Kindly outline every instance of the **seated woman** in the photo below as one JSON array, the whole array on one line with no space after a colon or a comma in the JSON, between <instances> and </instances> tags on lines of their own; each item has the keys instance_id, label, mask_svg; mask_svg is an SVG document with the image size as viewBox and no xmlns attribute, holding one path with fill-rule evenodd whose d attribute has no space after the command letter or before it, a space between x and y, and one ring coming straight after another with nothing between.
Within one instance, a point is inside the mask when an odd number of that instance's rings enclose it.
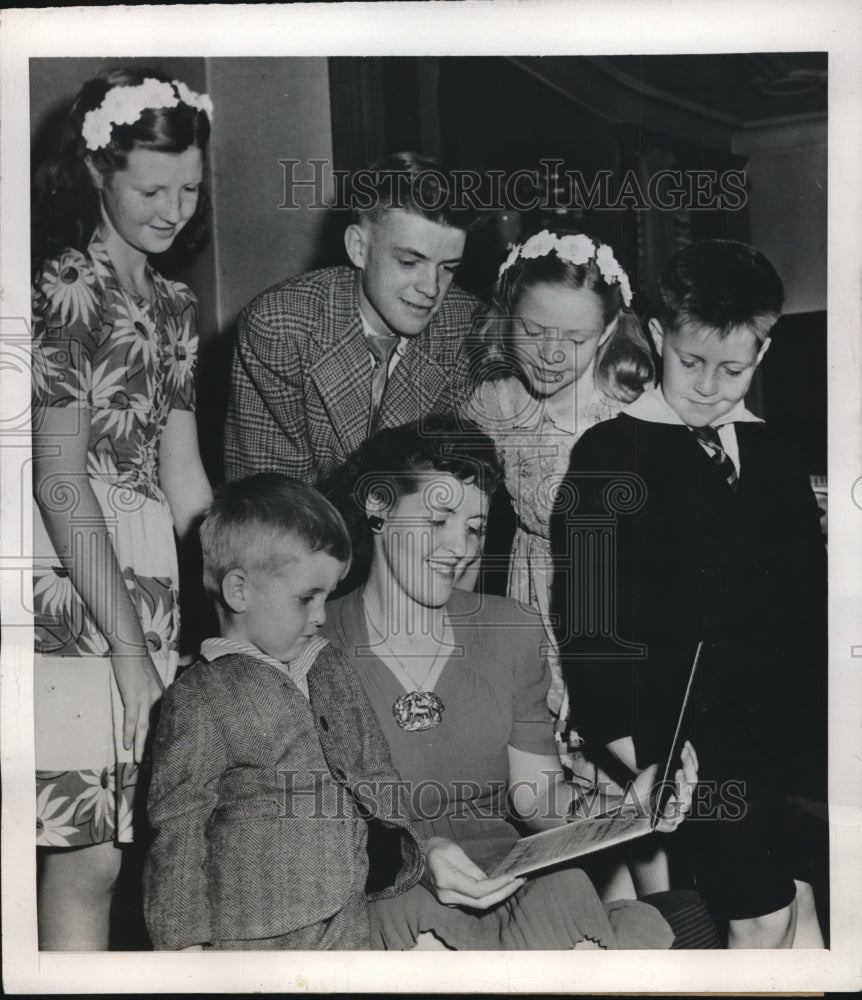
<instances>
[{"instance_id":1,"label":"seated woman","mask_svg":"<svg viewBox=\"0 0 862 1000\"><path fill-rule=\"evenodd\" d=\"M349 522L356 552L352 580L357 588L327 606L326 636L344 650L362 682L390 744L393 761L407 785L413 820L425 839L428 860L423 882L397 899L372 904L372 941L379 948L447 947L457 949L668 948L675 933L657 910L643 901L626 900L603 906L586 874L572 865L528 879L485 875L520 837L511 815L520 816L532 831L563 823L577 797L563 779L546 702L550 673L540 651L545 639L540 616L512 600L453 589L460 572L476 555L484 532L490 495L501 477L492 442L484 434L448 418L430 418L417 425L380 431L323 488ZM674 829L690 805L697 761L687 745L674 796L660 828ZM654 768L638 777L633 791L643 799L654 779Z\"/></svg>"}]
</instances>

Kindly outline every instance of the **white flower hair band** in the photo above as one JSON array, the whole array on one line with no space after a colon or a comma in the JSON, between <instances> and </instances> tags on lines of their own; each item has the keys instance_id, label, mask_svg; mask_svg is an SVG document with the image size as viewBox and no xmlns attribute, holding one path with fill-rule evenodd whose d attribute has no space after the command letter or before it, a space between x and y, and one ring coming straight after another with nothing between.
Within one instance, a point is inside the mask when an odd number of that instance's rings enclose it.
<instances>
[{"instance_id":1,"label":"white flower hair band","mask_svg":"<svg viewBox=\"0 0 862 1000\"><path fill-rule=\"evenodd\" d=\"M615 257L611 247L603 243L597 247L590 238L582 234L558 236L546 229L533 235L524 243L513 246L506 260L499 269L498 279L519 259L531 259L545 256L553 251L561 259L576 265L582 265L594 258L601 275L608 284L618 283L623 303L627 307L631 306L632 292L628 276Z\"/></svg>"},{"instance_id":2,"label":"white flower hair band","mask_svg":"<svg viewBox=\"0 0 862 1000\"><path fill-rule=\"evenodd\" d=\"M174 108L181 102L199 111L204 111L212 122L213 104L208 94L196 94L183 81L175 80L170 83L160 81L148 76L139 86L117 86L108 91L99 107L88 112L83 119L82 133L87 149L97 150L109 144L113 125L134 124L148 108Z\"/></svg>"}]
</instances>

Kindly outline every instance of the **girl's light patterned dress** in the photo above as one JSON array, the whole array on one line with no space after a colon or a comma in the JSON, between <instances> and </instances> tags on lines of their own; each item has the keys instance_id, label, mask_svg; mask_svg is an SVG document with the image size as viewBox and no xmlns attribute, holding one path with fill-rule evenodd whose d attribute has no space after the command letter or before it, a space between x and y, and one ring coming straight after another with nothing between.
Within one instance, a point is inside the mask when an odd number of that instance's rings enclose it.
<instances>
[{"instance_id":1,"label":"girl's light patterned dress","mask_svg":"<svg viewBox=\"0 0 862 1000\"><path fill-rule=\"evenodd\" d=\"M626 405L595 390L591 399L578 408L574 392L570 413L563 416L558 406L551 408L546 400L535 398L516 377L481 382L466 405L465 414L493 439L498 456L503 464L505 481L518 521L510 559L507 593L511 597L535 607L541 614L548 641L548 659L552 676L548 699L549 710L564 724L566 720L566 692L550 619L550 591L553 573L550 549L550 522L556 491L567 469L571 449L585 430L597 423L612 418Z\"/></svg>"},{"instance_id":2,"label":"girl's light patterned dress","mask_svg":"<svg viewBox=\"0 0 862 1000\"><path fill-rule=\"evenodd\" d=\"M90 421L86 477L100 505L126 586L135 603L153 661L165 685L174 678L178 655L177 559L171 514L158 480L159 439L172 409L194 409L193 371L197 353L196 300L188 288L149 271L156 292L151 303L122 287L104 245L94 239L85 254L71 248L46 261L33 287L33 427L46 407L67 409L70 435L84 413ZM48 847L69 847L132 839L132 806L139 769L122 744L122 704L112 671L109 648L60 563L36 507L34 534L35 709L37 780L37 845ZM75 528L76 491L64 483L42 483L42 501L66 513ZM77 551L71 550L98 579L99 567L92 565L92 554Z\"/></svg>"}]
</instances>

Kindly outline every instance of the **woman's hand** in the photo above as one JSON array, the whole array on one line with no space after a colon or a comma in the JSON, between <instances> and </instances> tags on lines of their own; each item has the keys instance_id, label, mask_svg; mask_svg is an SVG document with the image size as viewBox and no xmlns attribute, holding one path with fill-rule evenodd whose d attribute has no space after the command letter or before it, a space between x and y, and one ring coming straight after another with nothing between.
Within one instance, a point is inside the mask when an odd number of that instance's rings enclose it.
<instances>
[{"instance_id":1,"label":"woman's hand","mask_svg":"<svg viewBox=\"0 0 862 1000\"><path fill-rule=\"evenodd\" d=\"M135 763L141 763L150 723L150 714L153 706L164 692L164 686L147 652L143 649L132 651L114 651L111 655L112 666L124 708L123 733L123 745L126 750L133 749Z\"/></svg>"},{"instance_id":2,"label":"woman's hand","mask_svg":"<svg viewBox=\"0 0 862 1000\"><path fill-rule=\"evenodd\" d=\"M656 825L656 830L663 832L671 832L677 828L691 810L693 793L698 780L698 760L694 749L690 742L686 741L681 752L682 767L675 772L675 790L668 800ZM657 778L658 765L652 765L646 769L633 781L629 795L634 798L634 804L642 811L649 802L650 808L654 805L654 786ZM662 789L656 789L655 793L660 793Z\"/></svg>"},{"instance_id":3,"label":"woman's hand","mask_svg":"<svg viewBox=\"0 0 862 1000\"><path fill-rule=\"evenodd\" d=\"M422 882L442 904L453 906L457 905L482 910L488 909L510 896L524 883L525 879L506 875L490 878L472 861L455 842L441 837L431 837L425 843L426 862Z\"/></svg>"}]
</instances>

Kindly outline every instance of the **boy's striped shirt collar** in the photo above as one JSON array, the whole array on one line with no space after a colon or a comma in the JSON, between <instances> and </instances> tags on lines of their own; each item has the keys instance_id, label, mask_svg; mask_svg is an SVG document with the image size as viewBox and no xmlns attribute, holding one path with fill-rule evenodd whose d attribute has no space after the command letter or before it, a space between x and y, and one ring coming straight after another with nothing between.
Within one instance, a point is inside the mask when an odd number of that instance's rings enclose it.
<instances>
[{"instance_id":1,"label":"boy's striped shirt collar","mask_svg":"<svg viewBox=\"0 0 862 1000\"><path fill-rule=\"evenodd\" d=\"M309 696L307 675L320 652L328 644L328 640L319 635L311 637L300 655L294 660L284 663L270 656L251 643L225 637L216 637L205 640L201 646L200 655L209 662L226 655L241 655L255 658L271 665L289 677L307 699Z\"/></svg>"}]
</instances>

